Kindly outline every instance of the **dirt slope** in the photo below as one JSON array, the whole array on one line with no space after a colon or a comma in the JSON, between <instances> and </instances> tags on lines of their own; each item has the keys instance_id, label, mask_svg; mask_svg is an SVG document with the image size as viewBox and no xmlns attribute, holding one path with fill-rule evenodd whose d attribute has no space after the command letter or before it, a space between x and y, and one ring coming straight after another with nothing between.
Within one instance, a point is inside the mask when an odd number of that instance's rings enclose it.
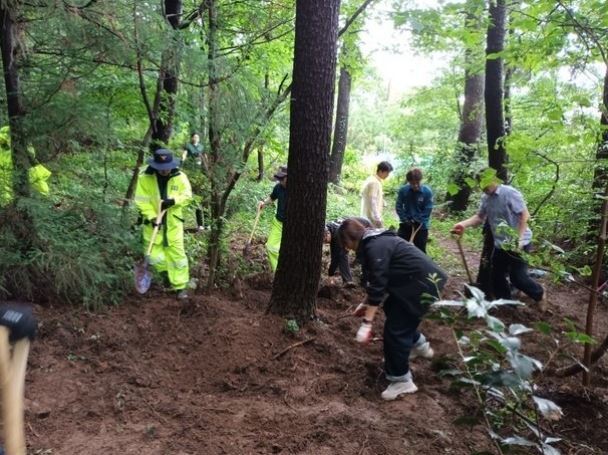
<instances>
[{"instance_id":1,"label":"dirt slope","mask_svg":"<svg viewBox=\"0 0 608 455\"><path fill-rule=\"evenodd\" d=\"M449 380L439 378L430 361L414 359L413 370L419 393L389 404L378 397L386 384L382 374L381 342L362 349L353 339L359 321L346 316L362 298L361 292L328 287L318 305L319 320L310 324L296 336L283 332L283 320L263 313L269 298L269 282L263 278L250 279L243 300L236 300L225 293L195 296L195 313L180 317L178 303L157 291L143 299L135 299L99 314L82 313L64 306L35 308L41 324L40 336L33 346L26 386L26 417L29 454L159 454L470 454L493 450L483 427L458 424L458 419L476 410L471 394L451 391ZM608 394L607 366L603 360L590 401L584 399L577 380L541 379L541 391L564 405L565 419L550 430L565 438L564 453L608 453L608 430L597 422L606 421ZM558 328L564 316L581 322L586 296L581 290L551 286L553 315L542 316ZM421 326L437 353L436 358L455 357L454 339L449 328L427 320ZM524 342L531 353L544 361L551 349L546 339L537 336ZM503 313L504 319L532 324L540 317L533 308ZM448 296L462 287L458 266L454 266ZM606 327L606 306L600 307L599 323ZM313 339L277 357L288 345ZM452 264L458 264L448 241L445 245Z\"/></svg>"}]
</instances>

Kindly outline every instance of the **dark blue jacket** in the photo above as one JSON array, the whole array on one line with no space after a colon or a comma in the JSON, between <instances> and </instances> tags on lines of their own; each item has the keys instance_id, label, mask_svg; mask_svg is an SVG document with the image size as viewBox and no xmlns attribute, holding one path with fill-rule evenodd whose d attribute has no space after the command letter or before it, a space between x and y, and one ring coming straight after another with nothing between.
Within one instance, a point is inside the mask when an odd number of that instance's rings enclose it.
<instances>
[{"instance_id":1,"label":"dark blue jacket","mask_svg":"<svg viewBox=\"0 0 608 455\"><path fill-rule=\"evenodd\" d=\"M427 294L437 297L438 291L442 289L447 279L446 273L414 245L398 237L394 231L378 229L366 231L358 246L357 257L362 266L362 284L366 289L368 297L368 303L375 306L380 304L387 294L393 299L398 301L407 306L410 313L414 316L422 316L428 309L428 305L421 301L422 294ZM439 280L436 286L429 280L429 276L435 274Z\"/></svg>"},{"instance_id":2,"label":"dark blue jacket","mask_svg":"<svg viewBox=\"0 0 608 455\"><path fill-rule=\"evenodd\" d=\"M413 191L409 184L405 184L400 187L396 202L396 211L399 217L401 223L423 223L423 229L429 229L430 219L433 206L433 195L431 190L427 185L422 185L419 191Z\"/></svg>"}]
</instances>

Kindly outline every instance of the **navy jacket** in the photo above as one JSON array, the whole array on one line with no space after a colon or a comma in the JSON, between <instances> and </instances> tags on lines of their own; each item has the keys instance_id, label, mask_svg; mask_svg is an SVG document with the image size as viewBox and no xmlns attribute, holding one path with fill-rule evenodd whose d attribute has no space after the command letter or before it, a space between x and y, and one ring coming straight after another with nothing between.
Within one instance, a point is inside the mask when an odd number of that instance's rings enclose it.
<instances>
[{"instance_id":1,"label":"navy jacket","mask_svg":"<svg viewBox=\"0 0 608 455\"><path fill-rule=\"evenodd\" d=\"M361 264L363 273L362 280L368 295L368 304L373 305L379 305L384 299L387 294L393 299L403 303L414 316L422 316L428 309L428 305L421 303L421 296L426 293L436 297L447 281L447 274L425 254L412 244L400 238L393 231L377 229L366 231L359 244L357 251L357 257ZM430 274L436 274L440 282L436 285L429 280Z\"/></svg>"},{"instance_id":2,"label":"navy jacket","mask_svg":"<svg viewBox=\"0 0 608 455\"><path fill-rule=\"evenodd\" d=\"M433 195L431 190L427 185L422 185L419 191L414 191L408 183L399 189L395 207L401 223L406 223L411 222L423 224L423 229L429 229L430 219L433 206Z\"/></svg>"}]
</instances>

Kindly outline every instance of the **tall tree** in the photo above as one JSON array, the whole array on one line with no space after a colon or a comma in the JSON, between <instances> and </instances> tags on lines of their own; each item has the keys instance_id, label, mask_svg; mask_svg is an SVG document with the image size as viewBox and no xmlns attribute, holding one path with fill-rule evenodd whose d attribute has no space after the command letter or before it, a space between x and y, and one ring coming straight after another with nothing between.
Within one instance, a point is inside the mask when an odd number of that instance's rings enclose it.
<instances>
[{"instance_id":1,"label":"tall tree","mask_svg":"<svg viewBox=\"0 0 608 455\"><path fill-rule=\"evenodd\" d=\"M456 192L449 192L446 200L451 201L450 212L460 212L466 210L471 192L471 187L467 181L467 177L470 177L470 170L471 164L478 154L483 122L483 108L485 77L480 60L480 55L483 51L481 40L473 40L474 45L465 47L465 75L464 100L462 109L456 154L456 165L450 181L457 187ZM466 5L465 22L465 29L471 37L481 37L480 31L482 22L480 16L482 10L478 0L469 0Z\"/></svg>"},{"instance_id":2,"label":"tall tree","mask_svg":"<svg viewBox=\"0 0 608 455\"><path fill-rule=\"evenodd\" d=\"M497 177L506 182L508 178L508 171L506 165L508 159L504 140L506 135L504 109L504 71L503 58L501 54L504 48L506 29L506 11L505 0L491 0L489 7L489 23L487 33L485 76L485 91L484 95L485 101L488 153L488 162L490 167L496 170ZM491 258L494 247L494 240L489 226L486 222L483 229L484 239L477 281L479 287L487 293L492 295L491 274Z\"/></svg>"},{"instance_id":3,"label":"tall tree","mask_svg":"<svg viewBox=\"0 0 608 455\"><path fill-rule=\"evenodd\" d=\"M207 4L208 12L208 31L207 35L208 57L208 136L210 147L210 157L212 163L217 163L220 158L220 101L218 63L218 9L216 0L208 0ZM209 269L208 284L211 288L215 281L215 273L219 258L219 246L223 225L223 216L225 203L222 199L222 191L220 181L214 173L210 173L211 193L210 205L212 221L211 231L209 241Z\"/></svg>"},{"instance_id":4,"label":"tall tree","mask_svg":"<svg viewBox=\"0 0 608 455\"><path fill-rule=\"evenodd\" d=\"M163 4L164 17L170 26L173 32L169 44L162 53L158 84L160 91L159 95L158 112L155 112L152 131L152 142L159 144L167 144L172 134L178 88L179 69L180 65L182 50L182 42L180 28L182 13L182 0L165 0Z\"/></svg>"},{"instance_id":5,"label":"tall tree","mask_svg":"<svg viewBox=\"0 0 608 455\"><path fill-rule=\"evenodd\" d=\"M349 111L351 84L352 77L347 67L342 66L340 69L336 115L333 141L330 159L329 179L330 183L339 184L340 178L347 139Z\"/></svg>"},{"instance_id":6,"label":"tall tree","mask_svg":"<svg viewBox=\"0 0 608 455\"><path fill-rule=\"evenodd\" d=\"M290 133L288 167L289 171L288 184L289 196L278 265L274 282L270 305L271 311L307 322L314 313L317 292L320 276L327 190L328 165L333 105L338 25L339 0L296 0L296 20L290 126Z\"/></svg>"},{"instance_id":7,"label":"tall tree","mask_svg":"<svg viewBox=\"0 0 608 455\"><path fill-rule=\"evenodd\" d=\"M24 44L19 42L21 26L17 21L21 1L2 1L0 5L1 32L0 39L5 86L7 101L7 107L11 138L11 147L13 166L13 190L15 195L22 196L29 196L29 188L27 174L30 164L28 157L24 125L25 109L23 103L19 71L19 54L25 51L19 47Z\"/></svg>"},{"instance_id":8,"label":"tall tree","mask_svg":"<svg viewBox=\"0 0 608 455\"><path fill-rule=\"evenodd\" d=\"M506 132L505 127L504 104L504 67L502 53L504 49L506 27L506 11L505 0L490 0L489 11L489 17L490 21L487 32L485 82L485 101L488 154L489 166L496 170L497 177L506 182L508 178L508 171L506 165L508 159L504 142Z\"/></svg>"}]
</instances>

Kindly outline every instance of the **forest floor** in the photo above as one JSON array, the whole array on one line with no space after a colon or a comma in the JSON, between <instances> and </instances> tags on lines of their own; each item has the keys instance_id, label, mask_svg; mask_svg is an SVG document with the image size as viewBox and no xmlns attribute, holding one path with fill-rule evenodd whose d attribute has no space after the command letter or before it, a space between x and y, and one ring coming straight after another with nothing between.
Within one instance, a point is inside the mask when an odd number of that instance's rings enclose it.
<instances>
[{"instance_id":1,"label":"forest floor","mask_svg":"<svg viewBox=\"0 0 608 455\"><path fill-rule=\"evenodd\" d=\"M98 313L83 313L80 309L61 305L34 308L42 326L32 348L26 385L26 429L30 455L157 454L356 454L457 454L496 453L483 426L464 418L476 412L475 400L469 391L456 390L436 372L444 359L457 357L451 328L431 319L423 322L422 329L437 353L433 362L419 358L411 362L419 392L393 402L383 402L379 395L386 385L382 372L382 350L379 341L363 348L353 341L359 321L348 316L363 297L362 292L329 285L323 288L318 304L318 319L295 335L284 332L284 320L264 313L270 296L271 280L263 274L247 278L242 300L229 291L195 295L192 314L181 315L179 303L159 290ZM563 453L590 454L608 453L608 361L603 359L595 370L593 388L585 392L580 386L580 377L565 379L540 377L538 394L552 399L563 407L564 417L546 428L565 441L557 444ZM503 310L500 316L507 322L520 322L530 326L540 319L562 329L566 317L582 327L588 297L584 289L544 282L549 289L551 313L541 314L532 307ZM455 247L449 239L437 239L447 252L441 262L451 274L445 297L453 297L466 281ZM553 349L549 338L536 334L524 338L523 351L545 362ZM602 333L608 325L608 306L600 304L596 322ZM477 255L467 251L470 265L477 266ZM256 254L261 257L263 245L257 244ZM283 352L297 341L305 343ZM569 351L580 355L579 345Z\"/></svg>"}]
</instances>

